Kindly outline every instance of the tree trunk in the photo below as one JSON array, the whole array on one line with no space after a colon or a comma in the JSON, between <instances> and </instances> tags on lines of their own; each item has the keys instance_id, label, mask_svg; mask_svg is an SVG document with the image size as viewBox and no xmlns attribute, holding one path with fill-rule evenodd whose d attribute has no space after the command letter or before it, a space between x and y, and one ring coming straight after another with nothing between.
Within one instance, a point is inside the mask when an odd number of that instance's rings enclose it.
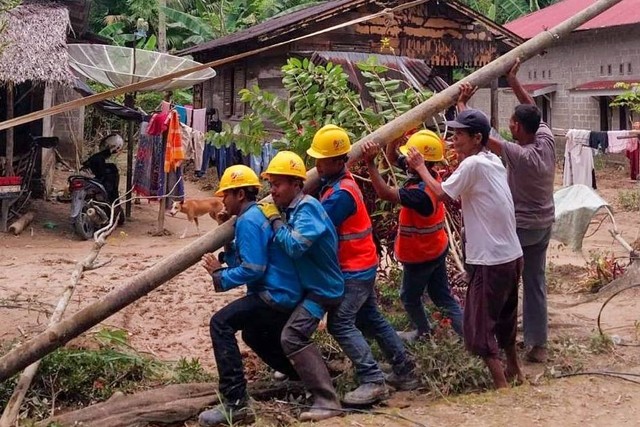
<instances>
[{"instance_id":1,"label":"tree trunk","mask_svg":"<svg viewBox=\"0 0 640 427\"><path fill-rule=\"evenodd\" d=\"M163 9L166 5L166 0L158 0L158 48L159 52L167 52L166 26L166 17Z\"/></svg>"},{"instance_id":2,"label":"tree trunk","mask_svg":"<svg viewBox=\"0 0 640 427\"><path fill-rule=\"evenodd\" d=\"M54 422L64 426L83 425L89 425L93 427L126 427L134 425L161 424L170 424L181 423L194 417L207 407L215 405L219 402L218 384L210 383L198 384L184 384L172 385L158 389L154 389L131 395L116 395L107 401L78 410L50 418L39 423L39 427L47 426ZM258 400L267 400L273 398L284 398L290 394L305 394L302 383L285 381L277 384L270 383L254 383L249 386L249 392L252 398Z\"/></svg>"},{"instance_id":3,"label":"tree trunk","mask_svg":"<svg viewBox=\"0 0 640 427\"><path fill-rule=\"evenodd\" d=\"M0 358L0 381L3 381L30 364L71 340L161 285L189 267L198 262L204 253L217 250L233 238L233 221L230 221L208 233L176 253L169 256L97 301L87 306L72 316L46 330ZM408 130L419 126L438 112L444 110L455 103L459 92L460 83L467 82L476 86L486 85L509 70L517 58L526 60L552 45L555 41L568 34L574 29L621 1L622 0L601 0L566 21L551 29L542 33L441 92L388 123L354 144L349 156L349 164L355 163L362 157L362 145L365 140L372 140L381 145L394 140L401 136ZM318 178L315 168L308 172L307 186L316 187Z\"/></svg>"}]
</instances>

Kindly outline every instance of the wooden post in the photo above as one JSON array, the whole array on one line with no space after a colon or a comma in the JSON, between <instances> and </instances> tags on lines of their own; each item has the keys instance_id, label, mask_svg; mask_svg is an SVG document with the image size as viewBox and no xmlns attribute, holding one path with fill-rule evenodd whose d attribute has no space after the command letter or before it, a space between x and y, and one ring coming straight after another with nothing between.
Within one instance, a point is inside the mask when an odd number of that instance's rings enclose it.
<instances>
[{"instance_id":1,"label":"wooden post","mask_svg":"<svg viewBox=\"0 0 640 427\"><path fill-rule=\"evenodd\" d=\"M14 170L13 166L14 156L14 128L10 128L6 130L6 144L5 153L6 163L5 176L14 176ZM6 86L6 117L8 121L14 117L14 85L10 81Z\"/></svg>"},{"instance_id":2,"label":"wooden post","mask_svg":"<svg viewBox=\"0 0 640 427\"><path fill-rule=\"evenodd\" d=\"M99 300L86 306L78 312L57 324L52 326L0 358L0 381L4 381L26 367L150 292L199 261L204 253L217 250L233 238L234 219L213 230L177 252L170 255L109 293ZM467 82L476 86L486 85L509 70L517 59L526 60L552 45L556 41L599 14L620 2L622 0L602 0L597 2L555 27L545 31L448 88L388 123L356 143L352 148L349 157L350 164L359 161L362 155L362 146L365 141L372 140L383 145L400 137L408 130L414 128L455 103L460 90L460 83ZM307 186L313 187L318 185L318 176L315 168L308 172Z\"/></svg>"},{"instance_id":3,"label":"wooden post","mask_svg":"<svg viewBox=\"0 0 640 427\"><path fill-rule=\"evenodd\" d=\"M491 81L490 96L490 104L491 102L490 111L490 116L491 126L499 132L499 102L498 83L498 79L494 79Z\"/></svg>"},{"instance_id":4,"label":"wooden post","mask_svg":"<svg viewBox=\"0 0 640 427\"><path fill-rule=\"evenodd\" d=\"M133 176L133 162L134 140L134 128L135 124L132 120L127 123L127 154L126 177L126 190L125 217L128 218L131 216L132 204L132 200L131 195ZM129 108L135 108L135 94L126 94L124 105Z\"/></svg>"}]
</instances>

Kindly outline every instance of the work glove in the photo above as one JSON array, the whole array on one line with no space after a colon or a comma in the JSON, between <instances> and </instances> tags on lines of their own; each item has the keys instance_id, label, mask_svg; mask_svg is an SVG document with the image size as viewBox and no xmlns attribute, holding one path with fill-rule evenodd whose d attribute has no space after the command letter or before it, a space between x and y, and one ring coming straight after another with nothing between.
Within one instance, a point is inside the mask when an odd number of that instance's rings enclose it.
<instances>
[{"instance_id":1,"label":"work glove","mask_svg":"<svg viewBox=\"0 0 640 427\"><path fill-rule=\"evenodd\" d=\"M271 224L276 220L281 219L281 215L276 205L272 203L259 203L258 207L268 220Z\"/></svg>"}]
</instances>

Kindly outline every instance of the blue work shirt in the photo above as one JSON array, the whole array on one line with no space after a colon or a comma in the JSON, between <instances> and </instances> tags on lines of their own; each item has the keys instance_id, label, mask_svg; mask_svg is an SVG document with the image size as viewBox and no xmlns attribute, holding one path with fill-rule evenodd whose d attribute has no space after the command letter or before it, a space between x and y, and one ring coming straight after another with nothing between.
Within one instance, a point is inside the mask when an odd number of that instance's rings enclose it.
<instances>
[{"instance_id":1,"label":"blue work shirt","mask_svg":"<svg viewBox=\"0 0 640 427\"><path fill-rule=\"evenodd\" d=\"M340 188L340 182L347 172L344 168L340 173L331 177L321 178L321 185L320 196L325 193L328 189L333 188L332 194L321 202L323 207L337 230L351 215L356 213L357 207L352 195L347 191ZM343 272L344 280L370 280L375 278L377 273L377 267L373 267L365 270L354 272Z\"/></svg>"},{"instance_id":2,"label":"blue work shirt","mask_svg":"<svg viewBox=\"0 0 640 427\"><path fill-rule=\"evenodd\" d=\"M247 288L247 294L259 294L262 299L270 305L289 310L294 308L302 299L302 287L294 266L293 260L273 241L274 233L268 221L254 201L243 209L236 220L234 241L225 250L224 259L228 267L214 272L213 277L214 283L224 291L246 284Z\"/></svg>"},{"instance_id":3,"label":"blue work shirt","mask_svg":"<svg viewBox=\"0 0 640 427\"><path fill-rule=\"evenodd\" d=\"M304 307L317 318L322 318L326 306L339 303L344 293L344 280L339 264L337 252L338 246L338 237L334 226L319 201L311 196L300 193L290 204L286 209L286 223L276 222L275 240L294 261L297 272L304 291Z\"/></svg>"}]
</instances>

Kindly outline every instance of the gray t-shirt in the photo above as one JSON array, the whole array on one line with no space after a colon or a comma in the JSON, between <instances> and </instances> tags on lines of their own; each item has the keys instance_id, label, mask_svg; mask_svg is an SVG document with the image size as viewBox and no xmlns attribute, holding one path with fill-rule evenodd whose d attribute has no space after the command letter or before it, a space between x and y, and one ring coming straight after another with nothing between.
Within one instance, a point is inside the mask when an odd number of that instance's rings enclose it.
<instances>
[{"instance_id":1,"label":"gray t-shirt","mask_svg":"<svg viewBox=\"0 0 640 427\"><path fill-rule=\"evenodd\" d=\"M503 157L507 165L509 186L513 197L517 227L525 229L543 229L552 225L554 221L554 203L553 198L555 167L555 142L552 132L546 123L541 123L533 143L522 146L515 143L507 142L502 142L502 149Z\"/></svg>"}]
</instances>

